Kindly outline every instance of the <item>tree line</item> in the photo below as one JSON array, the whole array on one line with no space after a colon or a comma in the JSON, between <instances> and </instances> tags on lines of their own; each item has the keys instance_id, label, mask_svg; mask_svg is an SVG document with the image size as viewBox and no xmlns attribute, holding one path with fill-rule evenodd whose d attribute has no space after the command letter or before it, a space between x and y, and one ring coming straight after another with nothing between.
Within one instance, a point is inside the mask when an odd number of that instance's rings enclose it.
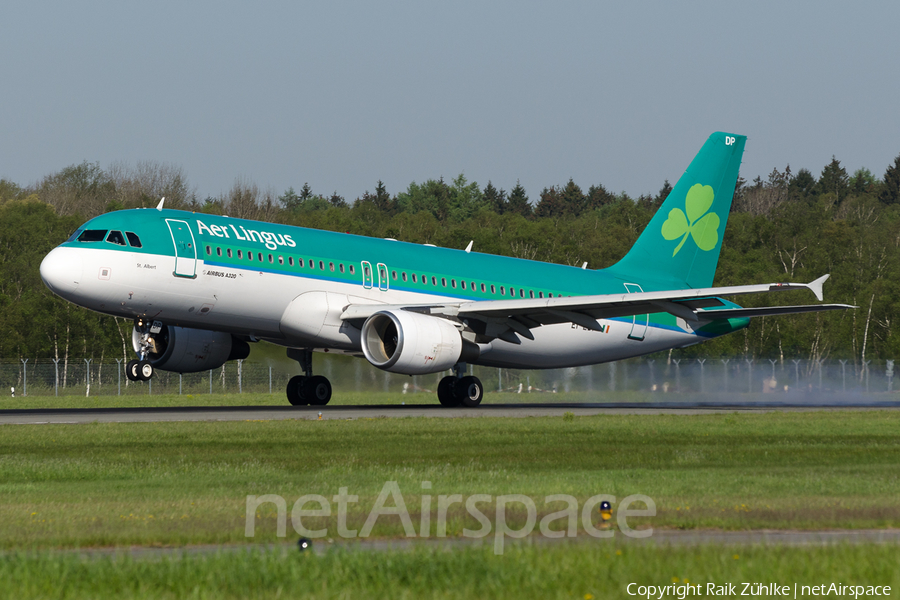
<instances>
[{"instance_id":1,"label":"tree line","mask_svg":"<svg viewBox=\"0 0 900 600\"><path fill-rule=\"evenodd\" d=\"M391 195L381 181L354 200L314 193L308 184L278 194L241 178L220 196L199 199L179 167L160 163L115 164L104 170L99 164L87 162L65 168L28 187L0 179L0 358L37 357L121 358L130 354L130 323L83 310L59 299L43 286L38 271L41 258L88 218L113 210L153 206L165 195L167 207L458 248L474 241L476 251L600 269L617 261L629 249L672 188L666 180L657 193L631 197L625 193L612 193L599 183L584 189L572 181L543 189L532 201L518 182L511 190L470 182L461 174L448 182L441 178L411 183L405 190ZM808 170L774 169L767 178L739 179L714 285L732 285L778 281L808 281L828 272L832 276L825 286L826 301L859 305L857 310L753 320L748 330L675 353L682 356L867 360L900 356L900 335L894 335L900 310L897 290L900 273L900 155L879 179L865 168L849 174L835 157L817 176ZM807 293L793 292L772 297L742 297L742 306L812 302Z\"/></svg>"}]
</instances>

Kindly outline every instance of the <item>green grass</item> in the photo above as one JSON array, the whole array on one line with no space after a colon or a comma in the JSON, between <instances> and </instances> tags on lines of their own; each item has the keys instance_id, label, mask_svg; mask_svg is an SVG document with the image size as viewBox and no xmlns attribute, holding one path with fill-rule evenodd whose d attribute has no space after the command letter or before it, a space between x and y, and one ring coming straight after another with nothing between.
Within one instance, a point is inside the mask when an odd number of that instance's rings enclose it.
<instances>
[{"instance_id":1,"label":"green grass","mask_svg":"<svg viewBox=\"0 0 900 600\"><path fill-rule=\"evenodd\" d=\"M547 494L572 494L581 503L595 494L612 494L619 500L631 494L646 494L656 501L658 516L642 520L646 526L676 528L880 528L900 525L900 413L891 411L849 412L639 416L613 415L568 418L378 419L307 421L96 424L77 425L9 425L0 427L0 547L9 549L244 542L246 495L278 494L286 499L288 511L301 494L321 494L331 499L344 486L359 497L348 518L350 529L360 529L385 481L397 481L417 529L422 481L432 481L433 512L440 494L526 494L535 500L542 515L562 508L542 503ZM278 541L274 504L260 507L255 542ZM477 529L479 524L457 503L448 514L448 535L459 536L463 528ZM403 536L400 519L391 516L378 519L373 536ZM335 516L304 521L310 527L326 527L335 536ZM524 514L513 511L507 519L514 525L523 523Z\"/></svg>"},{"instance_id":2,"label":"green grass","mask_svg":"<svg viewBox=\"0 0 900 600\"><path fill-rule=\"evenodd\" d=\"M321 555L283 551L222 553L205 556L170 556L155 560L135 560L125 556L86 559L77 555L44 553L10 555L0 561L0 595L7 598L270 598L283 597L339 598L362 597L391 598L570 598L577 599L634 598L625 591L630 583L642 585L700 585L704 596L708 585L738 584L736 596L742 591L741 582L772 582L792 586L830 584L891 586L894 598L900 588L900 554L897 547L872 545L786 548L782 547L661 547L579 543L543 546L517 545L502 556L494 556L488 548L468 547L447 550L428 548L382 552L331 551Z\"/></svg>"}]
</instances>

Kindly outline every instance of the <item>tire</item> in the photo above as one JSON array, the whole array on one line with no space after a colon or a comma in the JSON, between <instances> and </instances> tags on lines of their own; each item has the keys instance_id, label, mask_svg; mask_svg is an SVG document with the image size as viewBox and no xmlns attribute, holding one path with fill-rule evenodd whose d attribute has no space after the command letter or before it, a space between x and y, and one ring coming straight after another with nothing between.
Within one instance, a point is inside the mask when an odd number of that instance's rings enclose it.
<instances>
[{"instance_id":1,"label":"tire","mask_svg":"<svg viewBox=\"0 0 900 600\"><path fill-rule=\"evenodd\" d=\"M440 380L437 390L437 396L442 406L447 407L456 407L460 405L460 400L454 393L454 385L456 381L456 378L452 376L447 376Z\"/></svg>"},{"instance_id":2,"label":"tire","mask_svg":"<svg viewBox=\"0 0 900 600\"><path fill-rule=\"evenodd\" d=\"M303 396L308 400L310 405L322 406L327 405L331 398L332 394L332 387L328 379L323 376L314 376L309 378L302 384Z\"/></svg>"},{"instance_id":3,"label":"tire","mask_svg":"<svg viewBox=\"0 0 900 600\"><path fill-rule=\"evenodd\" d=\"M295 376L290 379L287 385L287 398L290 404L296 406L303 406L309 404L302 393L306 377L301 376Z\"/></svg>"},{"instance_id":4,"label":"tire","mask_svg":"<svg viewBox=\"0 0 900 600\"><path fill-rule=\"evenodd\" d=\"M125 371L127 379L131 381L140 381L138 369L139 361L135 359L130 361L126 364Z\"/></svg>"},{"instance_id":5,"label":"tire","mask_svg":"<svg viewBox=\"0 0 900 600\"><path fill-rule=\"evenodd\" d=\"M152 365L149 361L145 360L140 360L137 367L137 372L138 376L141 381L148 381L152 378L154 373L154 369Z\"/></svg>"},{"instance_id":6,"label":"tire","mask_svg":"<svg viewBox=\"0 0 900 600\"><path fill-rule=\"evenodd\" d=\"M468 376L462 378L456 382L454 389L455 395L458 397L461 404L466 407L476 407L480 405L484 395L484 390L482 382L476 377L472 376Z\"/></svg>"}]
</instances>

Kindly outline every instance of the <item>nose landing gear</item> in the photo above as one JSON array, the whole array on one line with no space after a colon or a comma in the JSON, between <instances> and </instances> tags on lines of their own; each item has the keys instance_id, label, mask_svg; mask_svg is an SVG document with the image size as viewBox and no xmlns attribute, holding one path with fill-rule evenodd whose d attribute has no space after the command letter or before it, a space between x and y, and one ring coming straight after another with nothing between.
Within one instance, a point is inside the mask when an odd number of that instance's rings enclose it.
<instances>
[{"instance_id":1,"label":"nose landing gear","mask_svg":"<svg viewBox=\"0 0 900 600\"><path fill-rule=\"evenodd\" d=\"M132 381L148 381L154 376L154 368L148 359L151 353L157 353L157 343L153 335L159 333L162 327L162 323L155 321L151 323L139 318L135 320L135 329L140 332L138 358L127 363L125 369L127 378Z\"/></svg>"},{"instance_id":2,"label":"nose landing gear","mask_svg":"<svg viewBox=\"0 0 900 600\"><path fill-rule=\"evenodd\" d=\"M289 381L287 387L287 398L290 404L297 406L308 405L324 406L330 401L332 394L332 387L328 379L323 376L313 376L312 371L312 351L305 349L288 349L288 357L298 361L306 375L292 377Z\"/></svg>"},{"instance_id":3,"label":"nose landing gear","mask_svg":"<svg viewBox=\"0 0 900 600\"><path fill-rule=\"evenodd\" d=\"M147 381L151 379L154 373L154 369L148 360L139 360L135 359L130 361L126 364L126 377L132 381Z\"/></svg>"}]
</instances>

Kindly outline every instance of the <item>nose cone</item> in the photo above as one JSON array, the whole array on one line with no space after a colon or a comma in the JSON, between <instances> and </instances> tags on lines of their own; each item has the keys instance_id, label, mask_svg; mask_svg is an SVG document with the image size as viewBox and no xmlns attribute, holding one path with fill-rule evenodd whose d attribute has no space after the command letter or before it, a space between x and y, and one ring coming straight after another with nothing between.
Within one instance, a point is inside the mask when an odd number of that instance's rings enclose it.
<instances>
[{"instance_id":1,"label":"nose cone","mask_svg":"<svg viewBox=\"0 0 900 600\"><path fill-rule=\"evenodd\" d=\"M56 294L64 297L75 292L81 280L83 272L83 264L80 252L76 249L59 247L51 251L43 260L40 266L40 275L46 286Z\"/></svg>"}]
</instances>

